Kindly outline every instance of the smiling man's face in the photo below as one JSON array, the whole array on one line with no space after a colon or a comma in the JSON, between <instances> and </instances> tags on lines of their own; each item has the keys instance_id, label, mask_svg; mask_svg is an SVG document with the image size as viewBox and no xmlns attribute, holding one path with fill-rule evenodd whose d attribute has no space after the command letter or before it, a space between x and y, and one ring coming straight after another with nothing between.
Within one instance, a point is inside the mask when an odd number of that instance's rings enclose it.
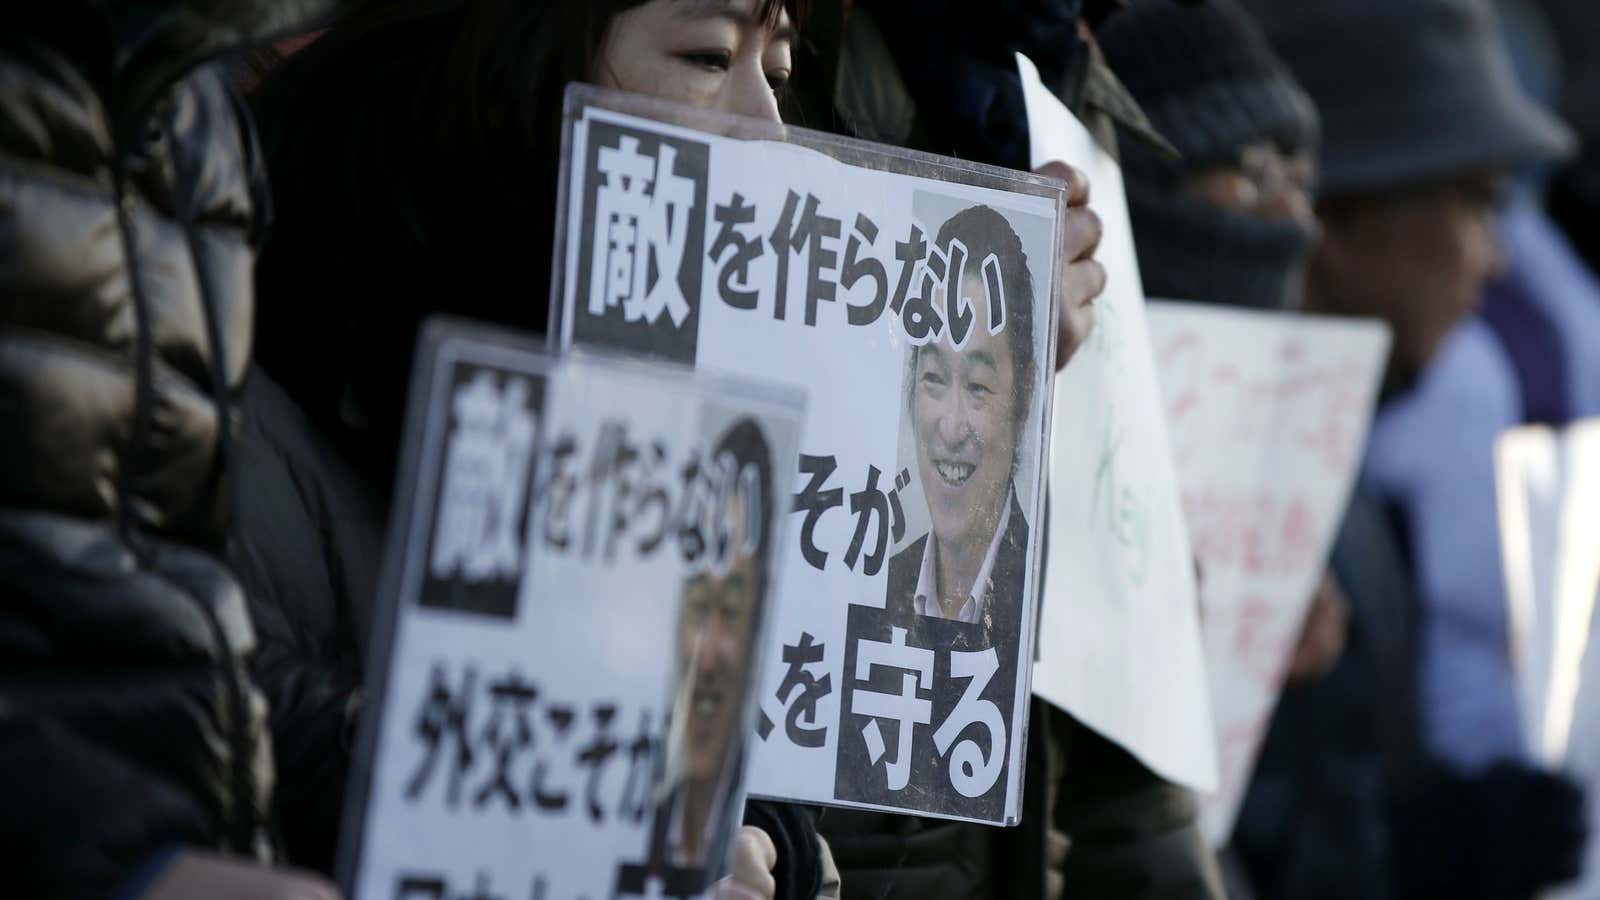
<instances>
[{"instance_id":1,"label":"smiling man's face","mask_svg":"<svg viewBox=\"0 0 1600 900\"><path fill-rule=\"evenodd\" d=\"M976 320L965 347L958 353L947 344L948 332L918 351L912 399L912 415L920 475L935 535L941 548L954 550L959 547L979 552L990 543L1005 501L1017 447L1015 361L1004 331L991 336L986 302L974 302ZM963 287L968 298L984 297L982 282L969 276Z\"/></svg>"},{"instance_id":2,"label":"smiling man's face","mask_svg":"<svg viewBox=\"0 0 1600 900\"><path fill-rule=\"evenodd\" d=\"M736 549L724 574L703 573L687 581L678 625L679 675L689 693L685 734L687 742L687 775L690 780L708 784L716 780L727 760L734 733L739 723L741 703L750 660L750 646L758 602L757 556L742 547L743 533L735 535ZM742 521L742 505L735 502L732 521Z\"/></svg>"}]
</instances>

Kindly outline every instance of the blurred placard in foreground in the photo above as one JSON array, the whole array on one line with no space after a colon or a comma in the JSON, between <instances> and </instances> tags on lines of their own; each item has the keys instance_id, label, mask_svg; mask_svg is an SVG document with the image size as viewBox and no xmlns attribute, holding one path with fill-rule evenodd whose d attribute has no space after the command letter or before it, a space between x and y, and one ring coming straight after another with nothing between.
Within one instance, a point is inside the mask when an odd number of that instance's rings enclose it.
<instances>
[{"instance_id":1,"label":"blurred placard in foreground","mask_svg":"<svg viewBox=\"0 0 1600 900\"><path fill-rule=\"evenodd\" d=\"M1523 721L1531 755L1548 767L1565 770L1581 782L1589 794L1590 834L1600 834L1600 742L1600 656L1591 651L1596 593L1600 585L1600 420L1584 420L1558 431L1535 425L1506 431L1497 442L1495 456L1503 567L1506 575L1513 663ZM1600 841L1590 839L1583 880L1547 895L1552 898L1589 898L1600 895Z\"/></svg>"},{"instance_id":2,"label":"blurred placard in foreground","mask_svg":"<svg viewBox=\"0 0 1600 900\"><path fill-rule=\"evenodd\" d=\"M791 465L801 425L798 394L698 376L676 368L580 358L558 360L498 331L434 322L426 328L413 379L402 472L369 671L371 707L352 772L341 862L342 881L353 899L492 897L573 900L582 897L697 896L725 863L727 842L742 818L740 795L771 577L781 553L790 498L778 475Z\"/></svg>"}]
</instances>

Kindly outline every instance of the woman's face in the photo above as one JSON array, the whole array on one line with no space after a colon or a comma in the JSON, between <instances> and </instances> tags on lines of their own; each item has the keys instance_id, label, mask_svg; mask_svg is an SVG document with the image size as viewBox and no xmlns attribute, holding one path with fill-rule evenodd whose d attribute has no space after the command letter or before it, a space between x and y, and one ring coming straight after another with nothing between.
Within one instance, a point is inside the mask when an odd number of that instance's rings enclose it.
<instances>
[{"instance_id":1,"label":"woman's face","mask_svg":"<svg viewBox=\"0 0 1600 900\"><path fill-rule=\"evenodd\" d=\"M787 13L781 12L773 23L760 20L757 0L650 0L613 17L607 29L591 80L598 85L776 122L780 120L776 94L790 75L793 32Z\"/></svg>"}]
</instances>

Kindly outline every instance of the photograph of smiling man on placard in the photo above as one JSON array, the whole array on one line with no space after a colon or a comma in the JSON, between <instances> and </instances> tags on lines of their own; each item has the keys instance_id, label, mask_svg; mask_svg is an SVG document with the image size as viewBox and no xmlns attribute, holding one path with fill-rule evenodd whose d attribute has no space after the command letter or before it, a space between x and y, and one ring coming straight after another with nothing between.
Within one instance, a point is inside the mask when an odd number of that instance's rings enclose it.
<instances>
[{"instance_id":1,"label":"photograph of smiling man on placard","mask_svg":"<svg viewBox=\"0 0 1600 900\"><path fill-rule=\"evenodd\" d=\"M913 199L916 221L939 224L913 232L927 242L926 266L917 272L899 321L900 353L894 549L887 563L883 606L850 605L841 707L845 714L835 767L836 798L893 809L913 794L924 813L991 822L1002 820L1008 795L1018 789L1035 589L1033 533L1040 515L1039 482L1052 319L1049 301L1053 225L1051 218L976 202L968 195L928 191Z\"/></svg>"},{"instance_id":2,"label":"photograph of smiling man on placard","mask_svg":"<svg viewBox=\"0 0 1600 900\"><path fill-rule=\"evenodd\" d=\"M698 533L700 553L685 583L674 632L675 677L659 782L654 790L656 808L644 862L624 865L618 873L616 896L640 896L654 880L666 896L699 895L727 856L729 840L744 817L742 776L746 751L742 737L749 725L756 649L766 606L773 538L774 446L757 418L742 417L726 427L701 467L706 489L702 503L691 507L678 527Z\"/></svg>"},{"instance_id":3,"label":"photograph of smiling man on placard","mask_svg":"<svg viewBox=\"0 0 1600 900\"><path fill-rule=\"evenodd\" d=\"M958 349L953 328L908 353L905 399L919 480L927 507L929 533L900 550L889 563L888 594L891 606L910 601L915 614L983 627L979 645L991 644L997 623L1005 623L1014 634L1025 587L1029 525L1022 510L1015 481L1020 433L1030 416L1036 363L1032 287L1023 244L1004 216L981 204L956 213L939 230L935 244L943 249L956 242L966 250L966 271L960 289L975 319Z\"/></svg>"}]
</instances>

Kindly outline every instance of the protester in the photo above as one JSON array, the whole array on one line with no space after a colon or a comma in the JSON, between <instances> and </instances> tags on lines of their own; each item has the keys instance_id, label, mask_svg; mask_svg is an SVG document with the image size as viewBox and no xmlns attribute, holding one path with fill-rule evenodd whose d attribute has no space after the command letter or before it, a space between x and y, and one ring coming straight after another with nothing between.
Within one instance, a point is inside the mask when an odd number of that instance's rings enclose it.
<instances>
[{"instance_id":1,"label":"protester","mask_svg":"<svg viewBox=\"0 0 1600 900\"><path fill-rule=\"evenodd\" d=\"M1034 701L1030 718L1023 824L1005 832L970 825L857 811L827 810L818 822L839 860L847 895L879 897L1060 896L1087 897L1221 897L1219 874L1197 830L1194 798L1185 790L1161 780L1129 754L1045 702ZM1107 70L1097 62L1080 11L1096 21L1107 13L1102 3L1081 11L1078 2L988 4L980 17L966 3L859 2L845 23L835 92L825 108L808 110L807 121L822 122L853 135L1014 168L1028 167L1026 119L1013 54L1021 50L1035 62L1046 85L1058 85L1093 130L1113 142L1109 121L1123 121L1139 140L1169 150ZM1057 365L1064 365L1092 323L1092 316L1064 319ZM1078 264L1066 272L1068 283L1091 279L1097 296L1105 273ZM1088 201L1080 173L1054 166L1048 173L1070 180L1076 204ZM915 29L896 26L914 19Z\"/></svg>"},{"instance_id":2,"label":"protester","mask_svg":"<svg viewBox=\"0 0 1600 900\"><path fill-rule=\"evenodd\" d=\"M262 679L273 701L283 780L297 789L285 794L286 837L299 858L325 866L334 842L350 729L360 706L358 681L400 424L401 393L419 320L429 312L443 311L539 331L547 320L548 251L551 245L561 90L576 78L773 120L779 116L776 95L790 71L789 25L802 11L776 3L680 4L670 0L602 5L574 1L512 12L488 2L391 4L345 22L290 59L262 88L259 97L280 225L263 261L260 357L267 376L250 383L257 426L241 450L259 488L244 506L240 555L263 637ZM778 843L779 896L798 896L815 890L817 849L809 817L790 806L751 804Z\"/></svg>"},{"instance_id":3,"label":"protester","mask_svg":"<svg viewBox=\"0 0 1600 900\"><path fill-rule=\"evenodd\" d=\"M1148 116L1152 126L1171 141L1180 156L1162 152L1128 134L1122 144L1122 163L1142 282L1148 296L1266 310L1294 309L1301 304L1306 264L1319 231L1310 197L1319 127L1315 106L1278 59L1251 17L1231 0L1212 0L1202 5L1182 6L1163 0L1134 0L1103 26L1097 37L1108 62ZM1334 664L1343 648L1346 611L1337 580L1329 574L1318 588L1290 669L1290 679L1320 675ZM1254 896L1246 876L1227 852L1221 857L1230 897L1240 900Z\"/></svg>"},{"instance_id":4,"label":"protester","mask_svg":"<svg viewBox=\"0 0 1600 900\"><path fill-rule=\"evenodd\" d=\"M1600 337L1600 298L1593 278L1539 210L1540 158L1506 175L1496 230L1503 261L1481 297L1481 312L1449 336L1436 360L1408 394L1386 405L1375 422L1363 480L1402 510L1414 550L1412 563L1428 613L1420 659L1424 737L1432 753L1463 771L1479 770L1501 759L1521 759L1531 744L1523 731L1510 655L1505 577L1499 561L1499 522L1494 475L1494 443L1502 431L1525 422L1563 423L1575 415L1594 414L1600 371L1590 362L1592 341ZM1526 50L1537 39L1535 9L1503 4L1512 17L1504 22L1508 46L1518 48L1527 62L1514 68L1529 83L1538 82ZM1414 464L1419 452L1445 445L1456 451L1424 468Z\"/></svg>"},{"instance_id":5,"label":"protester","mask_svg":"<svg viewBox=\"0 0 1600 900\"><path fill-rule=\"evenodd\" d=\"M1215 0L1187 7L1164 0L1135 0L1108 21L1097 36L1107 61L1162 136L1170 140L1180 156L1164 153L1126 133L1121 144L1121 158L1142 280L1147 296L1264 309L1298 307L1304 286L1304 267L1318 232L1310 194L1319 124L1314 104L1288 73L1248 15L1231 0Z\"/></svg>"},{"instance_id":6,"label":"protester","mask_svg":"<svg viewBox=\"0 0 1600 900\"><path fill-rule=\"evenodd\" d=\"M574 2L521 6L464 1L369 4L292 57L267 78L257 94L269 167L275 172L278 229L262 256L259 358L267 372L252 374L246 402L253 414L239 454L251 488L241 501L237 559L262 636L260 676L271 701L284 792L280 810L291 855L324 871L332 864L355 719L362 710L360 682L390 485L397 460L405 383L419 323L430 312L448 312L530 330L544 327L563 88L578 78L771 120L778 117L776 92L789 76L794 6L773 0L710 4ZM753 803L746 818L776 842L777 897L813 897L820 883L820 849L808 814L796 807ZM735 860L734 871L763 868Z\"/></svg>"},{"instance_id":7,"label":"protester","mask_svg":"<svg viewBox=\"0 0 1600 900\"><path fill-rule=\"evenodd\" d=\"M1522 422L1561 425L1578 418L1600 415L1600 358L1590 351L1600 339L1600 281L1576 244L1585 238L1567 233L1551 213L1568 201L1565 178L1554 178L1551 165L1528 166L1517 172L1498 222L1499 235L1508 257L1506 270L1488 285L1482 316L1496 336L1517 384ZM1562 168L1567 172L1580 171L1597 123L1594 107L1580 98L1597 96L1593 52L1580 37L1595 34L1592 5L1538 0L1496 0L1505 39L1519 83L1544 106L1559 106L1580 138L1580 152Z\"/></svg>"},{"instance_id":8,"label":"protester","mask_svg":"<svg viewBox=\"0 0 1600 900\"><path fill-rule=\"evenodd\" d=\"M1395 484L1373 477L1379 433L1334 552L1334 566L1353 606L1345 655L1323 681L1289 689L1281 704L1235 838L1261 894L1275 897L1524 897L1573 875L1584 842L1580 795L1567 781L1514 762L1463 771L1440 765L1439 754L1468 752L1467 744L1428 738L1437 725L1438 690L1455 691L1467 704L1486 702L1488 682L1444 674L1453 617L1426 571L1412 568L1437 552L1455 573L1496 554L1494 546L1440 544L1413 515L1408 534L1398 533L1385 502L1411 503L1416 495L1372 492ZM1477 0L1413 0L1405 3L1324 1L1284 7L1251 3L1280 53L1318 104L1325 125L1317 209L1326 232L1310 263L1305 308L1326 313L1382 317L1395 335L1383 411L1416 400L1402 395L1437 364L1448 335L1479 303L1486 281L1505 264L1492 226L1505 172L1518 164L1557 157L1571 144L1565 130L1518 91L1495 33L1491 11ZM1488 448L1489 433L1468 444L1461 420L1452 431L1435 428L1405 455L1410 470L1442 472L1462 457L1459 446ZM1468 522L1447 503L1427 513L1436 524ZM1473 461L1474 478L1492 480L1492 471ZM1459 737L1468 744L1494 738L1483 732ZM1473 390L1457 378L1447 390ZM1464 483L1456 477L1442 498Z\"/></svg>"},{"instance_id":9,"label":"protester","mask_svg":"<svg viewBox=\"0 0 1600 900\"><path fill-rule=\"evenodd\" d=\"M233 481L230 450L251 343L252 261L265 216L263 171L242 104L209 60L233 47L264 39L330 9L331 3L245 2L228 9L177 0L129 7L77 2L10 5L0 17L0 407L9 433L0 446L0 653L6 663L0 681L0 844L8 896L61 898L332 897L336 892L322 880L270 869L273 771L264 702L249 669L256 642L240 587L219 560Z\"/></svg>"},{"instance_id":10,"label":"protester","mask_svg":"<svg viewBox=\"0 0 1600 900\"><path fill-rule=\"evenodd\" d=\"M395 465L405 378L420 318L444 311L531 330L544 328L563 88L578 79L776 121L778 91L790 74L794 3L574 3L514 7L486 2L374 4L291 58L260 90L269 162L278 173L280 229L264 260L259 283L274 303L261 317L261 361L286 391L257 376L250 385L255 426L242 451L260 489L244 503L239 557L263 634L262 679L272 699L286 794L283 811L291 852L322 868L331 862L352 725L361 708L359 685L388 489ZM821 880L819 844L808 813L790 805L751 803L748 821L761 826L777 843L777 896L814 895Z\"/></svg>"}]
</instances>

